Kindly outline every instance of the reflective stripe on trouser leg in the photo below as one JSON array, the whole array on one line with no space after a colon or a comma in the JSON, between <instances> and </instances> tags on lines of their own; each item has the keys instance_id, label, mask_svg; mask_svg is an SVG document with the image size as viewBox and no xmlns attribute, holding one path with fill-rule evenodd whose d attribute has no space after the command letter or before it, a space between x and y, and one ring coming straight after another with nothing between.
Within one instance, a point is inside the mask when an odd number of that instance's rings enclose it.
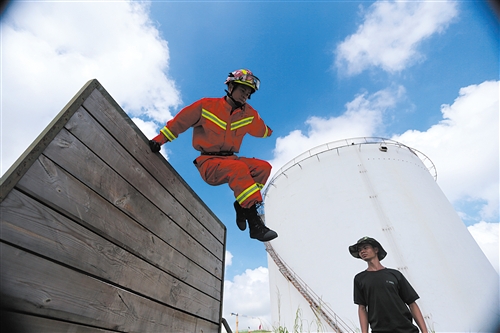
<instances>
[{"instance_id":1,"label":"reflective stripe on trouser leg","mask_svg":"<svg viewBox=\"0 0 500 333\"><path fill-rule=\"evenodd\" d=\"M260 192L260 190L262 187L255 183L246 189L239 195L236 198L236 199L241 206L243 206L245 201L252 197L255 193Z\"/></svg>"},{"instance_id":2,"label":"reflective stripe on trouser leg","mask_svg":"<svg viewBox=\"0 0 500 333\"><path fill-rule=\"evenodd\" d=\"M235 197L243 208L250 208L254 203L263 201L260 191L263 187L265 182L269 176L271 168L270 164L264 161L253 158L239 158L235 156L225 157L209 158L196 165L202 178L210 185L218 185L228 183L229 187L233 190Z\"/></svg>"}]
</instances>

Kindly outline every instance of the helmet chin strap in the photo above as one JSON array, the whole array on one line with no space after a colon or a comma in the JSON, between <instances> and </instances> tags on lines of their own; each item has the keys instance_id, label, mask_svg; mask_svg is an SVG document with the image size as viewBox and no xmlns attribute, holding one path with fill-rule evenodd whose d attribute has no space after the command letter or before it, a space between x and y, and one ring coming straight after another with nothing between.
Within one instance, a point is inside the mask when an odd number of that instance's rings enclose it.
<instances>
[{"instance_id":1,"label":"helmet chin strap","mask_svg":"<svg viewBox=\"0 0 500 333\"><path fill-rule=\"evenodd\" d=\"M232 101L235 105L236 106L233 110L237 109L245 105L247 103L242 103L238 101L237 101L232 97L232 93L230 92L226 89L225 91L227 94L227 95Z\"/></svg>"}]
</instances>

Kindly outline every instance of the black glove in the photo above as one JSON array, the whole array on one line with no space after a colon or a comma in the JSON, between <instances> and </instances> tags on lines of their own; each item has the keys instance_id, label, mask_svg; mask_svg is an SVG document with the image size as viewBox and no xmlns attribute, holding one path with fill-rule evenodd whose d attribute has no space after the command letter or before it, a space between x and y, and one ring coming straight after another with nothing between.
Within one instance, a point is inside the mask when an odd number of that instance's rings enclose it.
<instances>
[{"instance_id":1,"label":"black glove","mask_svg":"<svg viewBox=\"0 0 500 333\"><path fill-rule=\"evenodd\" d=\"M149 143L150 148L153 153L157 153L158 152L161 150L161 144L154 140L150 140Z\"/></svg>"}]
</instances>

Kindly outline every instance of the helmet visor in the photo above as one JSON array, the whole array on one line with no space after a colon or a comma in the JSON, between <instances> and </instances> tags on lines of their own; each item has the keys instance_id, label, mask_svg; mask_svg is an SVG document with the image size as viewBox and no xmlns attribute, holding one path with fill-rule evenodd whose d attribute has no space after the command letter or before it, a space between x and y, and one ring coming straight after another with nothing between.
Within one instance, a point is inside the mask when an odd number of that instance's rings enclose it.
<instances>
[{"instance_id":1,"label":"helmet visor","mask_svg":"<svg viewBox=\"0 0 500 333\"><path fill-rule=\"evenodd\" d=\"M249 74L234 75L232 72L231 75L226 82L226 83L232 81L238 83L244 84L251 87L255 90L258 90L260 87L260 81L257 77L252 74L248 73Z\"/></svg>"},{"instance_id":2,"label":"helmet visor","mask_svg":"<svg viewBox=\"0 0 500 333\"><path fill-rule=\"evenodd\" d=\"M245 81L251 83L255 88L255 90L259 90L260 86L260 80L255 76L251 74L247 74L243 76L242 81Z\"/></svg>"}]
</instances>

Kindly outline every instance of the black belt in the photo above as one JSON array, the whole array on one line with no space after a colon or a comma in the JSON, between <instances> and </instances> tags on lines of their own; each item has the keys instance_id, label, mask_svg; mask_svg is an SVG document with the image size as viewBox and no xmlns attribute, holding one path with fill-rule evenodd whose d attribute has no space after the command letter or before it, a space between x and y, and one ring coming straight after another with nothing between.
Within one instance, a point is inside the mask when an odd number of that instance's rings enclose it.
<instances>
[{"instance_id":1,"label":"black belt","mask_svg":"<svg viewBox=\"0 0 500 333\"><path fill-rule=\"evenodd\" d=\"M222 151L220 152L201 152L201 155L220 156L230 156L234 155L234 152L228 151Z\"/></svg>"}]
</instances>

